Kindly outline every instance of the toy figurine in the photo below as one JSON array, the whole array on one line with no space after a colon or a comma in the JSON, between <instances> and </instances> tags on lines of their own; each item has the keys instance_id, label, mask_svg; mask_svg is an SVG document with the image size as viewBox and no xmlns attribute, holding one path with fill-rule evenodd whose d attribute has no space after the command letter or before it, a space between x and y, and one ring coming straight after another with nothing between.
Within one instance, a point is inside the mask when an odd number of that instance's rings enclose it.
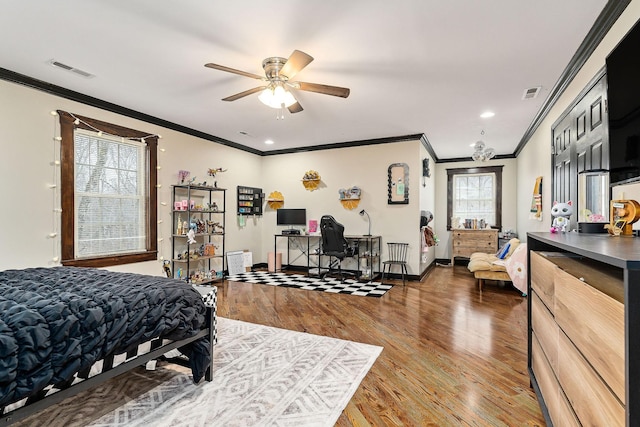
<instances>
[{"instance_id":1,"label":"toy figurine","mask_svg":"<svg viewBox=\"0 0 640 427\"><path fill-rule=\"evenodd\" d=\"M214 177L215 177L217 173L226 172L227 170L220 167L218 168L209 168L208 171L208 175Z\"/></svg>"},{"instance_id":2,"label":"toy figurine","mask_svg":"<svg viewBox=\"0 0 640 427\"><path fill-rule=\"evenodd\" d=\"M163 263L163 269L165 273L168 278L171 278L171 265L169 261L168 260L164 260Z\"/></svg>"},{"instance_id":3,"label":"toy figurine","mask_svg":"<svg viewBox=\"0 0 640 427\"><path fill-rule=\"evenodd\" d=\"M557 233L559 232L564 233L568 231L570 224L570 218L573 213L572 201L568 201L567 203L561 203L554 201L551 211L552 216L554 217L550 231L552 233Z\"/></svg>"},{"instance_id":4,"label":"toy figurine","mask_svg":"<svg viewBox=\"0 0 640 427\"><path fill-rule=\"evenodd\" d=\"M176 234L178 235L182 235L183 233L183 222L181 217L179 214L178 218L178 222Z\"/></svg>"},{"instance_id":5,"label":"toy figurine","mask_svg":"<svg viewBox=\"0 0 640 427\"><path fill-rule=\"evenodd\" d=\"M189 231L187 232L188 244L192 244L196 243L195 237L196 229L196 224L192 222L189 228Z\"/></svg>"}]
</instances>

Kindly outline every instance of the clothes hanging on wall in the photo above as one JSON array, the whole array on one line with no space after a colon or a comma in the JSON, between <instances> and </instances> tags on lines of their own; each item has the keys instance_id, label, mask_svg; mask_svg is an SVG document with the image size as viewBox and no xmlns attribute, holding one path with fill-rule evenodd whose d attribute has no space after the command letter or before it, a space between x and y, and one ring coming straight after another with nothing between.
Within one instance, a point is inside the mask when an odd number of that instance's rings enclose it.
<instances>
[{"instance_id":1,"label":"clothes hanging on wall","mask_svg":"<svg viewBox=\"0 0 640 427\"><path fill-rule=\"evenodd\" d=\"M427 262L427 255L430 246L435 246L438 241L431 227L425 226L421 228L421 262Z\"/></svg>"},{"instance_id":2,"label":"clothes hanging on wall","mask_svg":"<svg viewBox=\"0 0 640 427\"><path fill-rule=\"evenodd\" d=\"M434 233L431 227L427 226L422 228L423 230L423 236L425 243L426 247L435 246L437 244Z\"/></svg>"}]
</instances>

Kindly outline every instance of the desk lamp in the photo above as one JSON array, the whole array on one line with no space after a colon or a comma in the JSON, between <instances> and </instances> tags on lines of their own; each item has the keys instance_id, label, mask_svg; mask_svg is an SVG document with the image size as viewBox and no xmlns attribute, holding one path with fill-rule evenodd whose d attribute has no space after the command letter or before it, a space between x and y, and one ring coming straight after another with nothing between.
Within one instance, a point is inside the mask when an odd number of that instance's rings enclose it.
<instances>
[{"instance_id":1,"label":"desk lamp","mask_svg":"<svg viewBox=\"0 0 640 427\"><path fill-rule=\"evenodd\" d=\"M371 231L371 222L369 214L363 209L359 213L360 216L364 216L366 213L366 215L368 219L368 226L369 224L368 232L369 233L364 236L372 236Z\"/></svg>"}]
</instances>

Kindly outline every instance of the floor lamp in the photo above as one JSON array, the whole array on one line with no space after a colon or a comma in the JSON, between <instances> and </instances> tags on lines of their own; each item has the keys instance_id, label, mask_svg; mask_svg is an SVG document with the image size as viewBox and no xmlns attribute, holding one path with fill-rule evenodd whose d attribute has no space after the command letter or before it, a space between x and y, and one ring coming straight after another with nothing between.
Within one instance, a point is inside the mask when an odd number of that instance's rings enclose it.
<instances>
[{"instance_id":1,"label":"floor lamp","mask_svg":"<svg viewBox=\"0 0 640 427\"><path fill-rule=\"evenodd\" d=\"M372 236L371 231L371 222L369 214L364 210L364 209L359 212L360 217L366 215L368 219L368 234L364 235L367 236Z\"/></svg>"}]
</instances>

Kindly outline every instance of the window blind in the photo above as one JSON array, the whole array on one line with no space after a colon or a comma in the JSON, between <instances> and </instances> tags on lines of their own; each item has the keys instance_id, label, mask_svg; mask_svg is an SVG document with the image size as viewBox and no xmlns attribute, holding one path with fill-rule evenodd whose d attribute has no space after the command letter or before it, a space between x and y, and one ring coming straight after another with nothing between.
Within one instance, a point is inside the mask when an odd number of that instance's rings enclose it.
<instances>
[{"instance_id":1,"label":"window blind","mask_svg":"<svg viewBox=\"0 0 640 427\"><path fill-rule=\"evenodd\" d=\"M75 216L75 257L80 258L131 253L144 251L146 247L145 211L146 187L145 147L144 143L109 136L99 135L95 132L76 129L74 138L75 194L74 198Z\"/></svg>"}]
</instances>

